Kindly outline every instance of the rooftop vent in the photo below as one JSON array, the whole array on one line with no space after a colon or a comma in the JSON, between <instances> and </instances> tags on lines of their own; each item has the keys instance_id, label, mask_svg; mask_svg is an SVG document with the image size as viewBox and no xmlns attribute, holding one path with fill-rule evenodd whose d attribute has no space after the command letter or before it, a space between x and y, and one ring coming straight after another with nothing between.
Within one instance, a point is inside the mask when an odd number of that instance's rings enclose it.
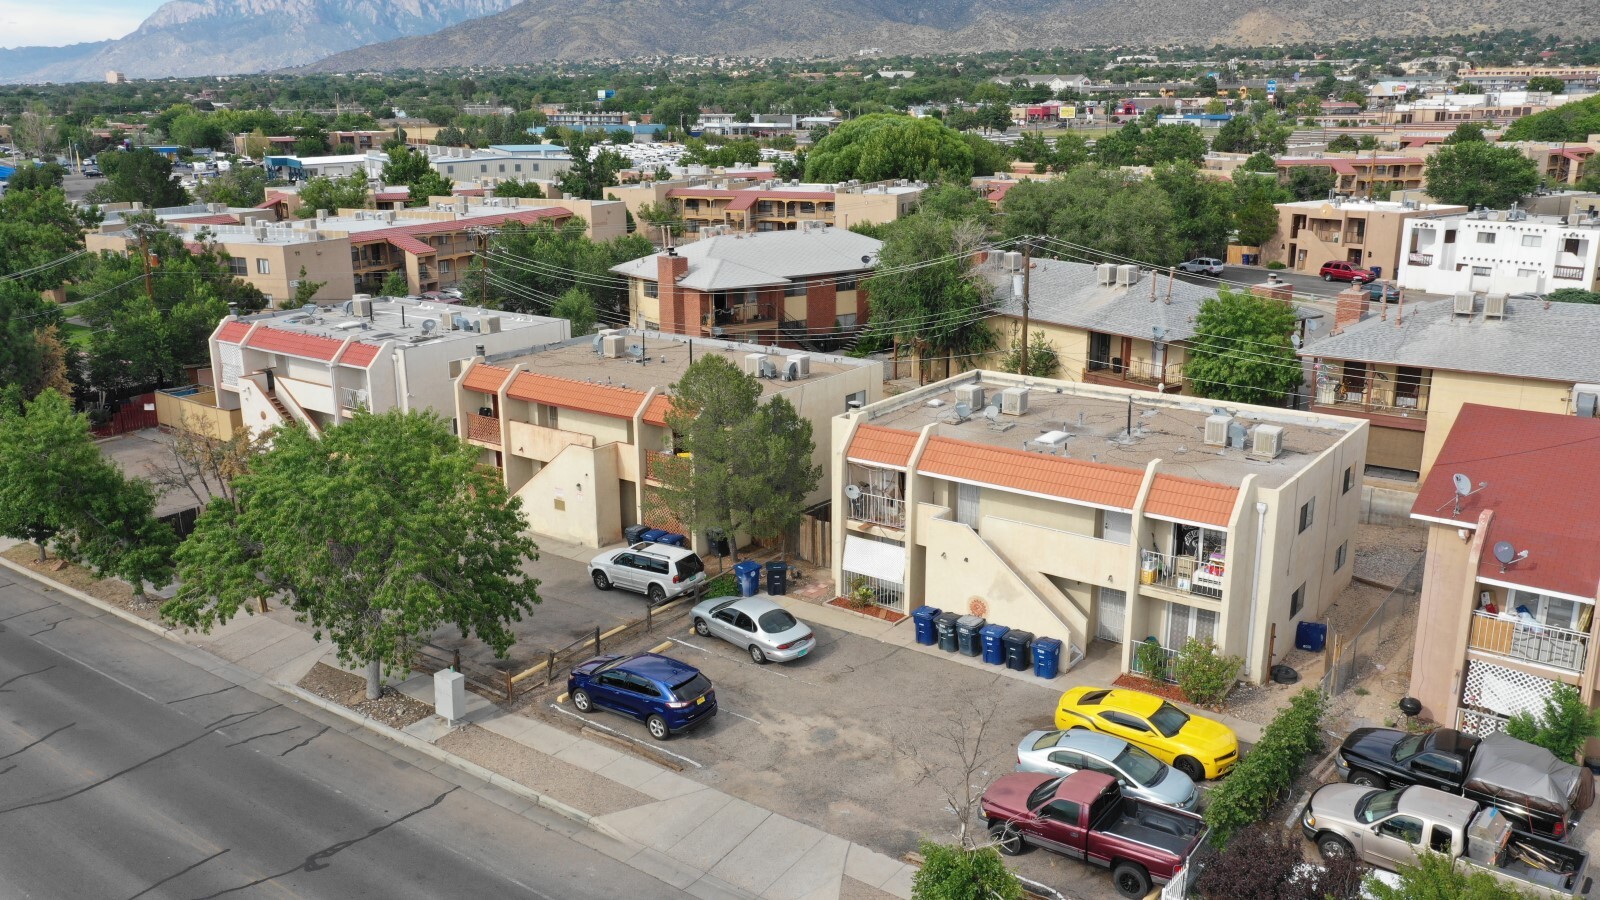
<instances>
[{"instance_id":1,"label":"rooftop vent","mask_svg":"<svg viewBox=\"0 0 1600 900\"><path fill-rule=\"evenodd\" d=\"M1252 442L1248 454L1252 459L1269 460L1274 459L1282 452L1283 440L1283 429L1280 425L1259 425L1254 429Z\"/></svg>"},{"instance_id":2,"label":"rooftop vent","mask_svg":"<svg viewBox=\"0 0 1600 900\"><path fill-rule=\"evenodd\" d=\"M757 353L753 353L745 355L743 370L744 374L754 377L762 377L763 366L766 362L767 358L765 354Z\"/></svg>"},{"instance_id":3,"label":"rooftop vent","mask_svg":"<svg viewBox=\"0 0 1600 900\"><path fill-rule=\"evenodd\" d=\"M1205 424L1204 444L1215 446L1226 446L1228 432L1228 428L1232 421L1230 416L1223 414L1215 414L1207 417Z\"/></svg>"},{"instance_id":4,"label":"rooftop vent","mask_svg":"<svg viewBox=\"0 0 1600 900\"><path fill-rule=\"evenodd\" d=\"M1025 415L1028 410L1028 392L1026 388L1014 387L1003 390L1000 395L1001 401L1001 410L1003 414L1017 416Z\"/></svg>"},{"instance_id":5,"label":"rooftop vent","mask_svg":"<svg viewBox=\"0 0 1600 900\"><path fill-rule=\"evenodd\" d=\"M1485 300L1484 315L1485 319L1493 318L1500 319L1505 318L1507 297L1504 293L1487 294Z\"/></svg>"},{"instance_id":6,"label":"rooftop vent","mask_svg":"<svg viewBox=\"0 0 1600 900\"><path fill-rule=\"evenodd\" d=\"M1459 316L1464 315L1470 317L1474 310L1474 306L1475 294L1469 290L1462 292L1457 292L1454 297L1453 314Z\"/></svg>"},{"instance_id":7,"label":"rooftop vent","mask_svg":"<svg viewBox=\"0 0 1600 900\"><path fill-rule=\"evenodd\" d=\"M1102 286L1109 286L1116 283L1117 266L1109 263L1104 263L1096 267L1097 275L1097 283Z\"/></svg>"},{"instance_id":8,"label":"rooftop vent","mask_svg":"<svg viewBox=\"0 0 1600 900\"><path fill-rule=\"evenodd\" d=\"M1117 267L1117 284L1120 286L1132 286L1138 282L1140 275L1138 266L1130 264L1125 264Z\"/></svg>"}]
</instances>

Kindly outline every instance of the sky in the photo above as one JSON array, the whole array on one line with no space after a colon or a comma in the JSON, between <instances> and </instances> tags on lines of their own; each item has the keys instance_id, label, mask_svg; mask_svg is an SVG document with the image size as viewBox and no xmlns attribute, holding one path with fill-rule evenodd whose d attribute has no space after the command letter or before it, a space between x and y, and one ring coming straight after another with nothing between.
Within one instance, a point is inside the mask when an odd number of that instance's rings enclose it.
<instances>
[{"instance_id":1,"label":"sky","mask_svg":"<svg viewBox=\"0 0 1600 900\"><path fill-rule=\"evenodd\" d=\"M0 0L0 48L27 46L55 46L121 37L131 32L165 0L74 0L70 4L46 0Z\"/></svg>"}]
</instances>

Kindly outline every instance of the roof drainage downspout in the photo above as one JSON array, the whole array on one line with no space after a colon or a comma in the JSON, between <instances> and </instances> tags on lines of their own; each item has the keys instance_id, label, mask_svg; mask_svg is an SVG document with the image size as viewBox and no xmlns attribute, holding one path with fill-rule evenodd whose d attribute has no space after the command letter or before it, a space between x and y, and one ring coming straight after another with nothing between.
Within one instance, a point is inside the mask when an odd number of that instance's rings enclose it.
<instances>
[{"instance_id":1,"label":"roof drainage downspout","mask_svg":"<svg viewBox=\"0 0 1600 900\"><path fill-rule=\"evenodd\" d=\"M1258 517L1257 531L1252 579L1252 602L1250 606L1246 663L1247 667L1247 674L1254 674L1256 658L1257 634L1256 619L1261 605L1260 588L1261 559L1264 540L1265 522L1268 506L1265 502L1256 502L1255 507ZM1270 660L1266 669L1270 670Z\"/></svg>"}]
</instances>

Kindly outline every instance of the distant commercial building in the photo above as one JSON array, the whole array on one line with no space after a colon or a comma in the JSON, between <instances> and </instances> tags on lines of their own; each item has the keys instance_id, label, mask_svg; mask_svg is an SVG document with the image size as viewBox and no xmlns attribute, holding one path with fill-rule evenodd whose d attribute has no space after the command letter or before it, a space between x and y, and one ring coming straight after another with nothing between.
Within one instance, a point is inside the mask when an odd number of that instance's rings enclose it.
<instances>
[{"instance_id":1,"label":"distant commercial building","mask_svg":"<svg viewBox=\"0 0 1600 900\"><path fill-rule=\"evenodd\" d=\"M1497 67L1465 68L1458 70L1457 75L1463 83L1474 85L1487 91L1526 90L1529 81L1534 78L1554 78L1562 82L1567 93L1582 93L1594 90L1600 83L1600 66L1501 66Z\"/></svg>"},{"instance_id":2,"label":"distant commercial building","mask_svg":"<svg viewBox=\"0 0 1600 900\"><path fill-rule=\"evenodd\" d=\"M108 70L105 75L105 82L108 84L119 84L127 82L127 78L124 72L113 70Z\"/></svg>"},{"instance_id":3,"label":"distant commercial building","mask_svg":"<svg viewBox=\"0 0 1600 900\"><path fill-rule=\"evenodd\" d=\"M1287 178L1290 170L1296 167L1328 168L1335 174L1335 190L1339 193L1362 198L1370 196L1373 185L1380 184L1393 191L1420 189L1425 186L1426 157L1419 155L1335 154L1329 153L1312 156L1278 157L1275 161L1280 177Z\"/></svg>"}]
</instances>

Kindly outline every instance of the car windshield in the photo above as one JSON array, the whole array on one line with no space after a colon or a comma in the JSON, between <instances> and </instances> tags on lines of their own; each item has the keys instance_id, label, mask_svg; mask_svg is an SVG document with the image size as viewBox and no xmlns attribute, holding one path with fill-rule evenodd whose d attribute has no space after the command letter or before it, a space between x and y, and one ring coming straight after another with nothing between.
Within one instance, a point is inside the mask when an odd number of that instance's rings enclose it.
<instances>
[{"instance_id":1,"label":"car windshield","mask_svg":"<svg viewBox=\"0 0 1600 900\"><path fill-rule=\"evenodd\" d=\"M1059 777L1044 782L1031 793L1027 802L1027 807L1031 810L1036 809L1053 797L1063 778Z\"/></svg>"},{"instance_id":2,"label":"car windshield","mask_svg":"<svg viewBox=\"0 0 1600 900\"><path fill-rule=\"evenodd\" d=\"M1165 778L1167 767L1147 752L1130 744L1114 759L1114 765L1141 786L1149 787L1158 784Z\"/></svg>"},{"instance_id":3,"label":"car windshield","mask_svg":"<svg viewBox=\"0 0 1600 900\"><path fill-rule=\"evenodd\" d=\"M1367 795L1358 801L1355 811L1357 819L1365 824L1370 824L1391 815L1397 811L1400 796L1406 788L1398 788Z\"/></svg>"},{"instance_id":4,"label":"car windshield","mask_svg":"<svg viewBox=\"0 0 1600 900\"><path fill-rule=\"evenodd\" d=\"M703 674L696 672L693 676L673 686L673 693L680 700L691 700L704 694L711 689L711 683Z\"/></svg>"},{"instance_id":5,"label":"car windshield","mask_svg":"<svg viewBox=\"0 0 1600 900\"><path fill-rule=\"evenodd\" d=\"M1423 745L1425 735L1418 734L1406 737L1397 744L1393 753L1393 757L1396 762L1403 762L1420 753Z\"/></svg>"},{"instance_id":6,"label":"car windshield","mask_svg":"<svg viewBox=\"0 0 1600 900\"><path fill-rule=\"evenodd\" d=\"M762 631L769 634L778 634L795 627L799 623L787 610L776 609L759 616L758 623Z\"/></svg>"},{"instance_id":7,"label":"car windshield","mask_svg":"<svg viewBox=\"0 0 1600 900\"><path fill-rule=\"evenodd\" d=\"M1053 731L1049 732L1045 732L1033 745L1031 749L1040 750L1057 746L1065 732L1061 731Z\"/></svg>"},{"instance_id":8,"label":"car windshield","mask_svg":"<svg viewBox=\"0 0 1600 900\"><path fill-rule=\"evenodd\" d=\"M1163 702L1161 706L1150 718L1151 723L1164 737L1171 738L1178 734L1191 718L1187 714L1167 702Z\"/></svg>"},{"instance_id":9,"label":"car windshield","mask_svg":"<svg viewBox=\"0 0 1600 900\"><path fill-rule=\"evenodd\" d=\"M686 580L704 571L700 557L690 554L677 561L678 573L681 579Z\"/></svg>"}]
</instances>

